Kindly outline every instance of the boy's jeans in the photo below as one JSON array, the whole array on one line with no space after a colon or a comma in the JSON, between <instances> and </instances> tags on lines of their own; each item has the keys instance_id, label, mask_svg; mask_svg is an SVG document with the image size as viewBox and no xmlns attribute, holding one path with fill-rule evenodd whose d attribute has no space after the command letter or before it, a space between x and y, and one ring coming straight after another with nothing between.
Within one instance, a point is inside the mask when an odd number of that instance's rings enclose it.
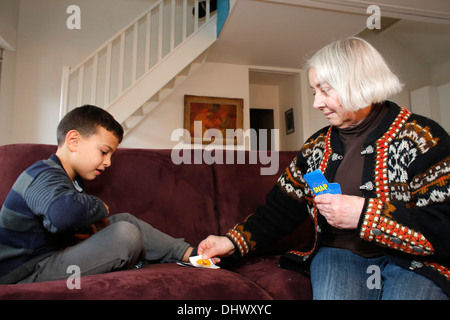
<instances>
[{"instance_id":1,"label":"boy's jeans","mask_svg":"<svg viewBox=\"0 0 450 320\"><path fill-rule=\"evenodd\" d=\"M68 266L75 265L79 267L82 276L109 272L131 267L140 259L162 262L160 263L180 261L189 246L183 239L175 239L165 234L143 221L127 213L113 215L108 219L111 224L78 244L58 251L38 263L33 274L19 283L24 283L67 279L70 275L67 270Z\"/></svg>"},{"instance_id":2,"label":"boy's jeans","mask_svg":"<svg viewBox=\"0 0 450 320\"><path fill-rule=\"evenodd\" d=\"M313 259L311 266L311 278L313 294L313 298L317 300L436 300L448 300L449 298L436 284L427 278L412 271L400 267L385 256L369 259L357 255L347 250L327 247L321 247ZM379 275L379 279L374 278Z\"/></svg>"}]
</instances>

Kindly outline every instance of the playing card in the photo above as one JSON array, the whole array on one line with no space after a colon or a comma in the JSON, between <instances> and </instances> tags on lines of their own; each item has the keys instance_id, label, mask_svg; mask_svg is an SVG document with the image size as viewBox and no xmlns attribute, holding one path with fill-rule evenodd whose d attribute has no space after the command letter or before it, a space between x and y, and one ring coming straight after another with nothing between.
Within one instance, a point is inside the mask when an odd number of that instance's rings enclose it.
<instances>
[{"instance_id":1,"label":"playing card","mask_svg":"<svg viewBox=\"0 0 450 320\"><path fill-rule=\"evenodd\" d=\"M197 255L197 256L190 257L189 260L193 266L198 267L213 269L217 269L221 267L215 265L212 261L211 259L203 259L201 255Z\"/></svg>"},{"instance_id":2,"label":"playing card","mask_svg":"<svg viewBox=\"0 0 450 320\"><path fill-rule=\"evenodd\" d=\"M195 267L189 262L177 262L178 265L185 267Z\"/></svg>"},{"instance_id":3,"label":"playing card","mask_svg":"<svg viewBox=\"0 0 450 320\"><path fill-rule=\"evenodd\" d=\"M337 183L329 183L328 185L328 189L329 193L334 194L339 194L343 193L341 191L340 185Z\"/></svg>"},{"instance_id":4,"label":"playing card","mask_svg":"<svg viewBox=\"0 0 450 320\"><path fill-rule=\"evenodd\" d=\"M313 191L315 195L319 195L327 193L336 194L341 194L341 189L339 183L328 183L328 182L320 170L320 168L309 173L304 175L305 180Z\"/></svg>"}]
</instances>

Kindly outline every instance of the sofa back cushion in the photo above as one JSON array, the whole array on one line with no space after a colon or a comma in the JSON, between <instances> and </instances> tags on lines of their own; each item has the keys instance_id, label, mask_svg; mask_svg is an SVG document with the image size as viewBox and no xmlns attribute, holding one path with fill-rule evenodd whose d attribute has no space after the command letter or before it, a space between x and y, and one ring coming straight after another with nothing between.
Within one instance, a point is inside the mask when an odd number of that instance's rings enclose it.
<instances>
[{"instance_id":1,"label":"sofa back cushion","mask_svg":"<svg viewBox=\"0 0 450 320\"><path fill-rule=\"evenodd\" d=\"M194 246L209 234L218 232L218 225L214 209L214 186L211 166L204 164L175 164L171 158L171 150L135 149L119 148L112 157L112 164L109 169L95 180L86 182L85 188L87 193L96 195L108 205L111 213L128 212L149 223L154 227L174 237L183 238Z\"/></svg>"},{"instance_id":2,"label":"sofa back cushion","mask_svg":"<svg viewBox=\"0 0 450 320\"><path fill-rule=\"evenodd\" d=\"M0 206L2 205L14 183L20 174L30 166L36 162L43 159L48 159L57 149L55 145L33 144L12 144L8 145L0 146Z\"/></svg>"},{"instance_id":3,"label":"sofa back cushion","mask_svg":"<svg viewBox=\"0 0 450 320\"><path fill-rule=\"evenodd\" d=\"M204 239L207 235L218 232L218 224L214 209L214 186L211 166L206 164L183 164L177 165L172 162L170 150L159 150L119 148L112 157L112 164L103 174L92 181L85 181L85 192L97 196L109 206L111 214L128 212L151 224L156 228L177 238L184 238L193 245ZM51 154L56 152L57 147L53 145L31 144L0 145L0 206L1 206L15 181L22 172L37 161L49 158Z\"/></svg>"},{"instance_id":4,"label":"sofa back cushion","mask_svg":"<svg viewBox=\"0 0 450 320\"><path fill-rule=\"evenodd\" d=\"M128 212L149 223L156 228L174 237L181 238L194 245L210 234L223 234L236 223L244 219L265 201L265 196L276 182L281 173L295 156L296 152L283 151L278 153L278 165L275 175L261 175L261 168L267 168L271 165L263 165L258 154L256 163L251 163L249 156L251 152L245 151L246 158L244 164L237 164L238 154L243 151L233 151L236 164L221 163L207 164L204 159L196 159L195 151L183 151L190 153L191 162L177 165L172 159L171 150L137 149L119 148L112 157L112 164L102 175L91 181L85 181L85 191L98 197L109 206L111 214ZM0 205L2 205L15 180L24 170L37 161L49 158L56 150L56 146L39 144L17 144L0 146ZM304 239L308 237L309 228L302 226L287 242L286 250L290 248L294 242L298 244L298 233Z\"/></svg>"}]
</instances>

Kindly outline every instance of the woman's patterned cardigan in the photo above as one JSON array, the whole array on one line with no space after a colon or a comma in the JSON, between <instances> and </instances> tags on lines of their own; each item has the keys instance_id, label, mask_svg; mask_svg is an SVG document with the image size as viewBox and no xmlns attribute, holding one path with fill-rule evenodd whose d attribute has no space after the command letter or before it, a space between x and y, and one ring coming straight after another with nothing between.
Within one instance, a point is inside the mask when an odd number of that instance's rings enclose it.
<instances>
[{"instance_id":1,"label":"woman's patterned cardigan","mask_svg":"<svg viewBox=\"0 0 450 320\"><path fill-rule=\"evenodd\" d=\"M439 285L450 296L450 188L450 138L443 128L430 119L414 114L392 102L386 101L385 105L390 109L379 127L369 135L361 154L365 156L363 179L360 187L366 200L356 232L361 239L378 244L398 264L427 276ZM336 128L329 126L317 132L309 139L266 197L266 203L258 208L254 214L232 228L226 235L234 242L238 256L245 256L250 252L266 246L294 231L297 226L309 217L315 230L314 240L308 247L286 253L280 260L280 265L295 269L307 269L308 263L320 245L324 217L320 215L313 202L313 194L302 176L320 167L328 181L332 181L340 162L345 155Z\"/></svg>"}]
</instances>

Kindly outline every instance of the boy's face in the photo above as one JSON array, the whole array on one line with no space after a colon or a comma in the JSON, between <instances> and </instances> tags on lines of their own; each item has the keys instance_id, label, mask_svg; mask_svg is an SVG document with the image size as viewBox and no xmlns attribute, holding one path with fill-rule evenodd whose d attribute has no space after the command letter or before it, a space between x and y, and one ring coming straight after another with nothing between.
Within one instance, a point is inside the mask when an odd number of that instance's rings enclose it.
<instances>
[{"instance_id":1,"label":"boy's face","mask_svg":"<svg viewBox=\"0 0 450 320\"><path fill-rule=\"evenodd\" d=\"M111 132L102 127L98 127L97 132L94 134L88 137L79 136L77 151L74 155L72 163L72 166L74 173L79 175L86 180L93 180L102 173L105 169L111 165L111 157L118 147L119 142L117 137Z\"/></svg>"}]
</instances>

